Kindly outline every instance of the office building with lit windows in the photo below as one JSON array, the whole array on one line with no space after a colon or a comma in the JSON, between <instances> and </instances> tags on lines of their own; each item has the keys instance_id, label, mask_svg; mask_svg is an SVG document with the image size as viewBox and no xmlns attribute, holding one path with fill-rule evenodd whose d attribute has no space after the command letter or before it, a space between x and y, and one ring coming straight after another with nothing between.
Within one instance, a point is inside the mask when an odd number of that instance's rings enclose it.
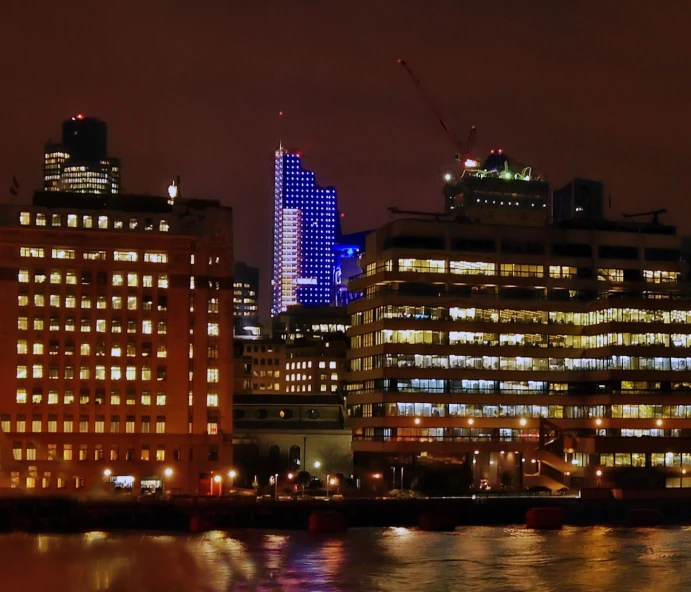
<instances>
[{"instance_id":1,"label":"office building with lit windows","mask_svg":"<svg viewBox=\"0 0 691 592\"><path fill-rule=\"evenodd\" d=\"M332 187L323 188L317 185L314 172L303 169L300 154L290 153L281 146L275 154L274 183L273 271L272 282L272 315L276 316L292 305L327 306L333 301L333 265L335 258L333 248L337 240L338 219L336 190Z\"/></svg>"},{"instance_id":2,"label":"office building with lit windows","mask_svg":"<svg viewBox=\"0 0 691 592\"><path fill-rule=\"evenodd\" d=\"M485 479L494 489L507 481L515 486L580 487L634 482L639 474L655 475L661 487L691 486L691 479L684 476L691 467L691 291L681 259L682 241L673 227L658 224L577 220L541 228L405 219L387 224L367 237L362 276L351 280L351 289L365 293L363 299L350 303L350 373L347 396L356 466L445 465L468 471L477 487Z\"/></svg>"},{"instance_id":3,"label":"office building with lit windows","mask_svg":"<svg viewBox=\"0 0 691 592\"><path fill-rule=\"evenodd\" d=\"M259 269L247 265L243 262L236 262L234 276L234 309L235 337L258 337L261 329L259 321L258 293L259 287Z\"/></svg>"},{"instance_id":4,"label":"office building with lit windows","mask_svg":"<svg viewBox=\"0 0 691 592\"><path fill-rule=\"evenodd\" d=\"M43 187L45 191L54 191L96 194L118 194L120 190L120 160L107 155L107 124L97 119L79 114L63 122L62 131L62 141L58 143L49 142L45 145L44 156L44 180Z\"/></svg>"},{"instance_id":5,"label":"office building with lit windows","mask_svg":"<svg viewBox=\"0 0 691 592\"><path fill-rule=\"evenodd\" d=\"M31 205L0 205L3 281L0 297L3 337L0 343L0 373L4 387L0 395L0 488L26 489L46 493L116 489L135 492L159 489L188 493L205 493L212 473L223 474L232 466L231 433L233 368L232 211L215 201L181 199L172 204L165 197L37 192Z\"/></svg>"}]
</instances>

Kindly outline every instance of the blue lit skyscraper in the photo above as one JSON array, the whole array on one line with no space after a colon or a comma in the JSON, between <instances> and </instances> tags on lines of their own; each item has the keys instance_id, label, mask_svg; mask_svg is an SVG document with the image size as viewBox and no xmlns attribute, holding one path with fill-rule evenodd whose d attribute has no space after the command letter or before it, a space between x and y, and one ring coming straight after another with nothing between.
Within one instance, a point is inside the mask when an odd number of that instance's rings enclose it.
<instances>
[{"instance_id":1,"label":"blue lit skyscraper","mask_svg":"<svg viewBox=\"0 0 691 592\"><path fill-rule=\"evenodd\" d=\"M275 154L274 235L274 256L272 286L273 292L272 315L278 315L292 305L317 306L329 306L333 297L333 277L332 273L335 255L333 249L336 239L338 218L336 190L332 187L323 188L316 185L314 172L302 169L300 154L287 152L282 146Z\"/></svg>"}]
</instances>

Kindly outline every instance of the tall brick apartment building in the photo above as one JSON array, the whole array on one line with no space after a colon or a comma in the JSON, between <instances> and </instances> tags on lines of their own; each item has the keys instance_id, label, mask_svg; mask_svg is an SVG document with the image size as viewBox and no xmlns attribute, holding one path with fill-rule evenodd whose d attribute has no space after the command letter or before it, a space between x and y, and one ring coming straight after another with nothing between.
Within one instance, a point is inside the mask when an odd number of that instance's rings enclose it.
<instances>
[{"instance_id":1,"label":"tall brick apartment building","mask_svg":"<svg viewBox=\"0 0 691 592\"><path fill-rule=\"evenodd\" d=\"M133 195L114 196L37 192L30 206L0 205L0 426L0 488L14 488L46 493L104 490L145 491L165 489L176 492L205 493L214 475L226 475L232 465L233 303L232 211L217 202Z\"/></svg>"}]
</instances>

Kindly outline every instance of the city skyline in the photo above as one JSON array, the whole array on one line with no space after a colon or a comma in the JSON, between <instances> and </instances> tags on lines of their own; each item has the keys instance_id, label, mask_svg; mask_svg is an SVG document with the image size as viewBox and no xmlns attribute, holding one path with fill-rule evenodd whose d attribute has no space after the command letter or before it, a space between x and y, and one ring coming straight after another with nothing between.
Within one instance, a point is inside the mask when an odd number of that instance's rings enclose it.
<instances>
[{"instance_id":1,"label":"city skyline","mask_svg":"<svg viewBox=\"0 0 691 592\"><path fill-rule=\"evenodd\" d=\"M123 192L163 194L170 180L180 173L188 196L216 197L236 209L238 257L262 269L261 285L268 286L271 232L266 222L272 211L272 154L278 139L304 154L305 165L339 188L345 232L377 227L388 219L387 206L426 209L442 208L441 174L454 165L454 150L395 60L407 59L456 131L475 123L479 155L498 147L546 172L553 186L562 186L573 177L602 180L612 196L612 212L650 210L663 197L671 219L687 220L691 209L681 197L691 192L691 180L678 173L678 164L690 156L678 122L690 84L678 75L684 66L687 3L667 12L648 6L621 11L615 2L575 7L536 2L495 12L442 0L431 7L383 0L374 4L354 1L346 6L276 3L201 8L180 2L168 2L166 11L125 1L96 14L86 4L48 5L38 13L24 3L6 2L3 13L11 26L1 41L8 62L1 105L0 178L7 186L16 175L24 201L40 185L42 145L59 120L82 111L109 122L112 152L124 160ZM343 31L337 43L332 38L333 22ZM61 55L57 62L40 61L39 55ZM268 310L268 290L263 291L262 310ZM464 41L450 48L448 41L458 35ZM121 44L122 31L129 31L129 43Z\"/></svg>"}]
</instances>

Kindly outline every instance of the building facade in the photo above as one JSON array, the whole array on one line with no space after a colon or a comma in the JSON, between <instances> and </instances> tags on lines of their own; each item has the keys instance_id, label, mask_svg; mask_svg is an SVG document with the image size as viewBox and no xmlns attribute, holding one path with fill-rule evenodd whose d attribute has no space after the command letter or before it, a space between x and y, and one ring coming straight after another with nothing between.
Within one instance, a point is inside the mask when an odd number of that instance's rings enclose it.
<instances>
[{"instance_id":1,"label":"building facade","mask_svg":"<svg viewBox=\"0 0 691 592\"><path fill-rule=\"evenodd\" d=\"M290 153L281 147L275 154L274 183L273 271L272 282L272 315L278 315L292 305L329 306L333 297L333 266L335 255L332 249L337 240L338 219L336 190L332 187L323 188L317 185L314 172L303 169L300 154Z\"/></svg>"},{"instance_id":2,"label":"building facade","mask_svg":"<svg viewBox=\"0 0 691 592\"><path fill-rule=\"evenodd\" d=\"M234 410L234 438L237 470L244 480L249 476L263 478L264 484L268 476L289 471L298 472L305 469L314 477L325 480L326 475L340 473L350 476L352 455L350 450L351 432L346 424L342 399L337 396L301 396L286 394L238 396Z\"/></svg>"},{"instance_id":3,"label":"building facade","mask_svg":"<svg viewBox=\"0 0 691 592\"><path fill-rule=\"evenodd\" d=\"M450 179L444 187L445 205L445 212L451 215L464 217L468 220L491 224L503 224L537 226L543 226L548 220L549 185L533 168L510 157L501 150L493 150L483 162L470 159L466 161L463 174L457 179Z\"/></svg>"},{"instance_id":4,"label":"building facade","mask_svg":"<svg viewBox=\"0 0 691 592\"><path fill-rule=\"evenodd\" d=\"M0 371L5 387L0 394L0 488L20 488L45 493L87 491L108 487L130 491L161 489L190 493L204 493L211 473L232 466L231 432L233 367L232 211L212 201L180 200L171 206L166 198L123 195L115 196L38 192L29 206L0 205L2 280L0 312L4 338L0 343Z\"/></svg>"},{"instance_id":5,"label":"building facade","mask_svg":"<svg viewBox=\"0 0 691 592\"><path fill-rule=\"evenodd\" d=\"M120 160L107 155L107 124L97 119L79 114L63 122L61 143L48 142L45 146L44 155L44 191L54 191L95 194L118 194L120 190Z\"/></svg>"},{"instance_id":6,"label":"building facade","mask_svg":"<svg viewBox=\"0 0 691 592\"><path fill-rule=\"evenodd\" d=\"M691 330L691 294L681 259L682 240L672 227L650 224L574 222L540 229L417 220L398 220L368 236L362 277L351 280L352 289L364 292L364 298L348 305L352 318L348 403L356 465L455 464L471 472L476 486L485 478L495 487L502 485L591 486L635 479L637 473L651 474L668 486L690 485L683 476L691 466Z\"/></svg>"},{"instance_id":7,"label":"building facade","mask_svg":"<svg viewBox=\"0 0 691 592\"><path fill-rule=\"evenodd\" d=\"M260 332L258 299L259 283L259 268L249 266L242 262L236 262L234 277L234 310L235 336L257 337Z\"/></svg>"}]
</instances>

